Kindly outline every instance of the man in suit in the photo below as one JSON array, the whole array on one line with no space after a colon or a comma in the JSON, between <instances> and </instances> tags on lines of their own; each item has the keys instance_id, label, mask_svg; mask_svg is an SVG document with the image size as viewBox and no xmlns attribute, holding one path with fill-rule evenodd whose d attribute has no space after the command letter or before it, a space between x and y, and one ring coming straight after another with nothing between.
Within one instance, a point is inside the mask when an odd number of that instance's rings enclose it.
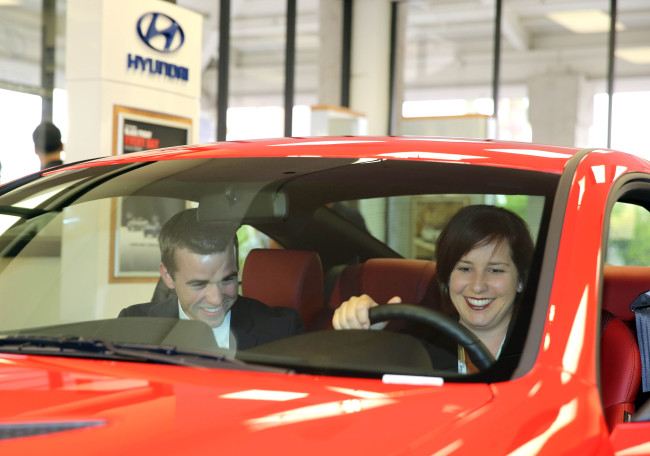
<instances>
[{"instance_id":1,"label":"man in suit","mask_svg":"<svg viewBox=\"0 0 650 456\"><path fill-rule=\"evenodd\" d=\"M306 332L299 313L295 309L280 307L270 307L258 301L238 295L238 245L234 226L198 221L198 209L189 209L177 213L164 224L159 234L159 244L161 252L160 275L165 284L176 292L176 296L172 296L162 301L134 305L122 310L118 317L141 316L165 317L205 321L212 329L219 347L234 350L243 350L286 337Z\"/></svg>"}]
</instances>

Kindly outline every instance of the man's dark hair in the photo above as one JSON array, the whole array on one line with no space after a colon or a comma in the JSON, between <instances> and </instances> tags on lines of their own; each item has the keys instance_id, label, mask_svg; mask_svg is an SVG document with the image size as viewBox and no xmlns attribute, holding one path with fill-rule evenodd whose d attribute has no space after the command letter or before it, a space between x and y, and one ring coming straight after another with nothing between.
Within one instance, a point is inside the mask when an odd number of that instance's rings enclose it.
<instances>
[{"instance_id":1,"label":"man's dark hair","mask_svg":"<svg viewBox=\"0 0 650 456\"><path fill-rule=\"evenodd\" d=\"M59 129L50 121L45 121L38 125L32 135L32 136L36 149L42 152L49 153L56 152L62 149L61 134Z\"/></svg>"},{"instance_id":2,"label":"man's dark hair","mask_svg":"<svg viewBox=\"0 0 650 456\"><path fill-rule=\"evenodd\" d=\"M175 251L180 248L184 248L194 253L206 255L224 252L230 244L234 243L236 259L238 254L238 242L236 234L237 226L233 224L229 224L210 222L202 222L198 220L198 211L195 207L180 212L171 217L162 227L158 237L161 254L161 260L173 278L177 268L175 261Z\"/></svg>"}]
</instances>

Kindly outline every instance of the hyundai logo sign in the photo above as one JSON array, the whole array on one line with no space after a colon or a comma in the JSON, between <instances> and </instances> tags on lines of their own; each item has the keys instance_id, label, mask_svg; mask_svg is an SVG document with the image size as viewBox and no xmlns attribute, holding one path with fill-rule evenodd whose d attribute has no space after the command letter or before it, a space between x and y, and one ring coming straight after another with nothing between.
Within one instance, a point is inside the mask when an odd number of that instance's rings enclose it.
<instances>
[{"instance_id":1,"label":"hyundai logo sign","mask_svg":"<svg viewBox=\"0 0 650 456\"><path fill-rule=\"evenodd\" d=\"M154 12L150 12L142 15L137 22L137 30L138 34L144 43L149 47L159 52L169 53L177 50L184 44L184 32L178 23L170 17L162 13Z\"/></svg>"}]
</instances>

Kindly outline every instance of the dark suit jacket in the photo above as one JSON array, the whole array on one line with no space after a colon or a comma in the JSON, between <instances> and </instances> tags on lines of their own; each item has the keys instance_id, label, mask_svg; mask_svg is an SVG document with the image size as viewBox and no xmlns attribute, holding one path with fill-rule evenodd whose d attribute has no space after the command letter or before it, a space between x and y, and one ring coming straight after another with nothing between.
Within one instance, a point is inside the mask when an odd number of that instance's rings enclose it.
<instances>
[{"instance_id":1,"label":"dark suit jacket","mask_svg":"<svg viewBox=\"0 0 650 456\"><path fill-rule=\"evenodd\" d=\"M243 350L290 336L306 332L299 313L295 309L284 307L271 307L253 299L239 296L231 310L230 333L230 349ZM121 310L118 317L136 317L147 316L156 317L179 318L177 297L173 296L163 301L132 305Z\"/></svg>"}]
</instances>

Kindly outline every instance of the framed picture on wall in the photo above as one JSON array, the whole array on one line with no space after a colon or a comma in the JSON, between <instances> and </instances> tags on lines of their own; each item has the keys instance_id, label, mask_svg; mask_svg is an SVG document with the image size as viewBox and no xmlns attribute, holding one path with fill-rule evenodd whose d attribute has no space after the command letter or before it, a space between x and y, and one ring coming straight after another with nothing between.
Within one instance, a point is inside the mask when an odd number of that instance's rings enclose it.
<instances>
[{"instance_id":1,"label":"framed picture on wall","mask_svg":"<svg viewBox=\"0 0 650 456\"><path fill-rule=\"evenodd\" d=\"M113 199L111 210L111 258L109 282L154 282L158 279L160 258L157 236L161 227L171 216L187 207L187 202L183 200L165 199L147 196L132 196ZM192 123L190 119L119 106L114 106L113 155L127 154L147 150L188 144L191 140Z\"/></svg>"},{"instance_id":2,"label":"framed picture on wall","mask_svg":"<svg viewBox=\"0 0 650 456\"><path fill-rule=\"evenodd\" d=\"M411 257L415 258L431 260L435 257L435 244L439 235L444 227L455 213L463 207L470 204L470 198L461 196L418 196L411 198Z\"/></svg>"}]
</instances>

